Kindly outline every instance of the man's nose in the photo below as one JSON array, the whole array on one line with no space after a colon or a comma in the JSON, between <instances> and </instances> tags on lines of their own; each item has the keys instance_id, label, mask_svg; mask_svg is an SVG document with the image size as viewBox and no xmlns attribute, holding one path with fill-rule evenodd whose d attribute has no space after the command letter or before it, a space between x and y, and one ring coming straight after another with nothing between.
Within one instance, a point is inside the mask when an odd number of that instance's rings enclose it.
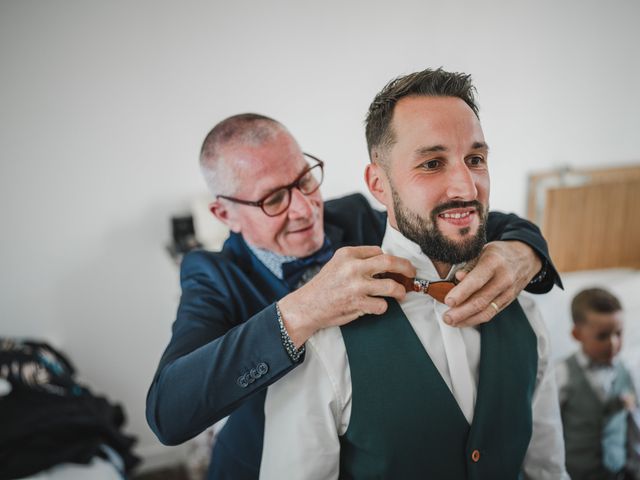
<instances>
[{"instance_id":1,"label":"man's nose","mask_svg":"<svg viewBox=\"0 0 640 480\"><path fill-rule=\"evenodd\" d=\"M305 195L297 188L291 188L291 200L289 208L289 217L295 218L310 217L313 211L311 201L309 197Z\"/></svg>"},{"instance_id":2,"label":"man's nose","mask_svg":"<svg viewBox=\"0 0 640 480\"><path fill-rule=\"evenodd\" d=\"M469 169L464 161L461 161L451 165L448 171L447 186L447 190L446 191L448 198L453 199L472 200L476 199L478 193L475 181L475 177Z\"/></svg>"}]
</instances>

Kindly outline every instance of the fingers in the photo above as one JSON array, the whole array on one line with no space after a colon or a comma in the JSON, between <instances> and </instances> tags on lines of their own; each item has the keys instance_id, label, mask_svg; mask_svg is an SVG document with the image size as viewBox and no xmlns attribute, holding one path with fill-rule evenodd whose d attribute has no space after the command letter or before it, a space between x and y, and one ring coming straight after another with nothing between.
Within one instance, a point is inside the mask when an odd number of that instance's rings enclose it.
<instances>
[{"instance_id":1,"label":"fingers","mask_svg":"<svg viewBox=\"0 0 640 480\"><path fill-rule=\"evenodd\" d=\"M459 283L461 281L467 276L467 274L474 269L477 264L480 257L476 257L476 258L472 260L467 262L463 267L455 272L455 277Z\"/></svg>"},{"instance_id":2,"label":"fingers","mask_svg":"<svg viewBox=\"0 0 640 480\"><path fill-rule=\"evenodd\" d=\"M446 297L445 302L449 307L455 307L468 301L473 295L482 291L489 282L498 279L502 284L497 286L497 290L492 292L488 291L482 292L485 297L497 298L503 291L510 289L514 298L527 284L531 276L529 271L534 263L532 259L535 255L527 245L516 241L497 241L486 244L473 270L466 272L459 272L456 276L460 282Z\"/></svg>"},{"instance_id":3,"label":"fingers","mask_svg":"<svg viewBox=\"0 0 640 480\"><path fill-rule=\"evenodd\" d=\"M501 310L515 299L519 291L515 289L513 285L499 276L495 276L488 283L484 285L468 299L445 313L443 320L453 326L471 326L488 321L496 315L498 311L491 305L491 301L497 305L499 310ZM470 272L464 282L468 281L471 274ZM462 283L455 287L452 291L462 285Z\"/></svg>"},{"instance_id":4,"label":"fingers","mask_svg":"<svg viewBox=\"0 0 640 480\"><path fill-rule=\"evenodd\" d=\"M468 273L466 270L462 269L457 271L456 270L455 277L459 284L466 276Z\"/></svg>"},{"instance_id":5,"label":"fingers","mask_svg":"<svg viewBox=\"0 0 640 480\"><path fill-rule=\"evenodd\" d=\"M342 257L347 257L359 259L365 259L383 254L381 247L369 245L370 246L344 247L341 248L336 251L335 256Z\"/></svg>"},{"instance_id":6,"label":"fingers","mask_svg":"<svg viewBox=\"0 0 640 480\"><path fill-rule=\"evenodd\" d=\"M463 267L459 269L456 273L456 277L460 280L477 265L478 262L480 257L476 257L476 258L466 262Z\"/></svg>"},{"instance_id":7,"label":"fingers","mask_svg":"<svg viewBox=\"0 0 640 480\"><path fill-rule=\"evenodd\" d=\"M300 316L305 334L329 327L342 325L366 314L383 314L387 308L387 301L382 297L390 297L400 301L406 296L405 286L389 278L373 278L374 273L390 271L410 277L415 276L415 268L408 260L390 255L383 254L379 246L365 246L363 247L345 247L337 250L333 257L312 280L291 294L297 300L295 305L281 304L281 309L292 310L290 314L294 324Z\"/></svg>"},{"instance_id":8,"label":"fingers","mask_svg":"<svg viewBox=\"0 0 640 480\"><path fill-rule=\"evenodd\" d=\"M450 309L443 315L443 320L450 325L455 326L459 326L464 323L466 325L469 321L476 320L478 324L487 321L492 318L491 313L496 314L495 310L490 306L490 302L499 296L500 292L493 283L497 282L491 282L485 285L483 289L477 292L456 307ZM462 285L462 283L451 290L450 294L457 288Z\"/></svg>"},{"instance_id":9,"label":"fingers","mask_svg":"<svg viewBox=\"0 0 640 480\"><path fill-rule=\"evenodd\" d=\"M409 260L391 255L387 254L382 254L365 261L365 275L373 277L373 275L384 272L392 272L401 274L409 278L413 278L416 274L416 270Z\"/></svg>"},{"instance_id":10,"label":"fingers","mask_svg":"<svg viewBox=\"0 0 640 480\"><path fill-rule=\"evenodd\" d=\"M380 297L392 297L399 301L403 300L406 295L406 290L404 286L397 282L391 279L370 279L370 288L367 293L369 296Z\"/></svg>"},{"instance_id":11,"label":"fingers","mask_svg":"<svg viewBox=\"0 0 640 480\"><path fill-rule=\"evenodd\" d=\"M358 317L365 314L369 314L380 315L386 312L388 305L384 298L374 297L368 297L363 301L361 313Z\"/></svg>"},{"instance_id":12,"label":"fingers","mask_svg":"<svg viewBox=\"0 0 640 480\"><path fill-rule=\"evenodd\" d=\"M460 283L453 288L445 298L445 302L448 306L453 307L463 304L473 295L479 291L493 279L496 268L496 263L486 257L481 257L476 266L469 272L463 275ZM501 292L497 291L492 299ZM491 292L485 292L486 295Z\"/></svg>"},{"instance_id":13,"label":"fingers","mask_svg":"<svg viewBox=\"0 0 640 480\"><path fill-rule=\"evenodd\" d=\"M350 265L351 270L351 274L359 273L366 277L371 277L375 274L383 272L390 272L399 273L410 278L415 277L416 271L414 266L406 259L383 253L381 248L377 246L361 246L357 247L344 247L337 250L332 261L336 260L332 263L351 263L352 260L363 260Z\"/></svg>"},{"instance_id":14,"label":"fingers","mask_svg":"<svg viewBox=\"0 0 640 480\"><path fill-rule=\"evenodd\" d=\"M511 303L513 299L510 295L505 293L493 300L483 309L477 313L463 319L452 325L458 328L476 326L480 324L485 323L493 319L494 317ZM448 312L444 314L446 316Z\"/></svg>"}]
</instances>

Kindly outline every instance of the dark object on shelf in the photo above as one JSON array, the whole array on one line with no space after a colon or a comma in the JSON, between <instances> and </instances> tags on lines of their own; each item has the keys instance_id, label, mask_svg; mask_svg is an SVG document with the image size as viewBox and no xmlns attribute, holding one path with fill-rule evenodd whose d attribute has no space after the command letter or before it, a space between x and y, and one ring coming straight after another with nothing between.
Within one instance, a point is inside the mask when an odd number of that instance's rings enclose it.
<instances>
[{"instance_id":1,"label":"dark object on shelf","mask_svg":"<svg viewBox=\"0 0 640 480\"><path fill-rule=\"evenodd\" d=\"M183 254L202 246L196 239L193 219L193 215L188 215L184 216L175 216L171 218L173 243L176 252Z\"/></svg>"},{"instance_id":2,"label":"dark object on shelf","mask_svg":"<svg viewBox=\"0 0 640 480\"><path fill-rule=\"evenodd\" d=\"M166 247L167 249L175 261L179 263L183 255L190 251L202 248L202 246L196 238L194 224L192 215L184 215L180 216L173 216L171 219L172 239L172 243Z\"/></svg>"}]
</instances>

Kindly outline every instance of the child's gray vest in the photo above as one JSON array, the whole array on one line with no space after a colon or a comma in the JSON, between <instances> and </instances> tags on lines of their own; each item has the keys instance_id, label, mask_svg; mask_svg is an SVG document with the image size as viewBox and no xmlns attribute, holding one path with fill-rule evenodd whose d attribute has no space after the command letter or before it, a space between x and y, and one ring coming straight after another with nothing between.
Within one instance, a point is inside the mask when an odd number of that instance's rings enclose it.
<instances>
[{"instance_id":1,"label":"child's gray vest","mask_svg":"<svg viewBox=\"0 0 640 480\"><path fill-rule=\"evenodd\" d=\"M390 299L388 312L381 316L371 315L341 327L350 365L352 388L352 411L348 429L341 438L340 479L461 480L470 479L514 480L518 478L531 435L532 427L531 401L535 386L537 371L537 339L519 303L515 301L488 323L481 325L481 351L478 392L472 427L468 424L450 390L434 365L397 302Z\"/></svg>"},{"instance_id":2,"label":"child's gray vest","mask_svg":"<svg viewBox=\"0 0 640 480\"><path fill-rule=\"evenodd\" d=\"M574 354L565 361L568 369L567 398L561 407L565 442L567 471L573 480L596 478L606 478L611 473L617 472L624 468L626 460L627 412L623 408L619 398L621 394L632 391L632 382L628 371L619 363L615 368L616 372L609 398L606 402L602 402L590 385Z\"/></svg>"}]
</instances>

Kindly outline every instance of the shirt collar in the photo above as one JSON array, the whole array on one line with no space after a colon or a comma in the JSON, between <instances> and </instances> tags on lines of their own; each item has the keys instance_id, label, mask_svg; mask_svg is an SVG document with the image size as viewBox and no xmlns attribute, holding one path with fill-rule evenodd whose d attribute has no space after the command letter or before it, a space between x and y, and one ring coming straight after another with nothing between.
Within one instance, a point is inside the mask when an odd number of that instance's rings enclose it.
<instances>
[{"instance_id":1,"label":"shirt collar","mask_svg":"<svg viewBox=\"0 0 640 480\"><path fill-rule=\"evenodd\" d=\"M407 238L400 232L390 225L388 221L387 222L385 233L382 244L382 249L385 253L408 259L416 268L417 272L416 276L429 281L443 280L439 276L437 271L431 259L424 254L419 245ZM453 275L464 263L453 265L445 279L451 279Z\"/></svg>"},{"instance_id":2,"label":"shirt collar","mask_svg":"<svg viewBox=\"0 0 640 480\"><path fill-rule=\"evenodd\" d=\"M259 248L252 245L245 241L246 245L256 257L279 279L283 279L283 273L282 264L293 261L298 257L279 254L266 249Z\"/></svg>"},{"instance_id":3,"label":"shirt collar","mask_svg":"<svg viewBox=\"0 0 640 480\"><path fill-rule=\"evenodd\" d=\"M600 364L593 362L581 349L576 352L576 360L580 366L584 369L600 369L604 370L612 368L618 364L618 358L614 358L611 365Z\"/></svg>"}]
</instances>

